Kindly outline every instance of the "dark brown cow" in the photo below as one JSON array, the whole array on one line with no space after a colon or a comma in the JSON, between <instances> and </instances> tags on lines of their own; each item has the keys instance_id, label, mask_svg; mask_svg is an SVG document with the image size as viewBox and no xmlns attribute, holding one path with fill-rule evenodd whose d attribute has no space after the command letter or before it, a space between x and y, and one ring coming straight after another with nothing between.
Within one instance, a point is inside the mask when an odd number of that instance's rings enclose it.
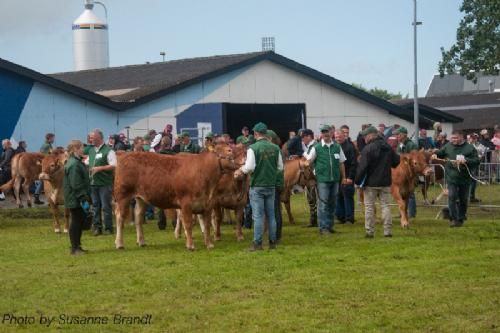
<instances>
[{"instance_id":1,"label":"dark brown cow","mask_svg":"<svg viewBox=\"0 0 500 333\"><path fill-rule=\"evenodd\" d=\"M59 212L58 205L63 205L64 203L63 183L64 175L64 164L67 158L66 154L62 151L56 150L52 154L46 155L42 161L41 173L39 177L40 180L44 181L44 188L47 201L53 215L53 225L55 233L60 233ZM64 232L67 233L69 228L69 220L70 210L65 208L64 211Z\"/></svg>"},{"instance_id":2,"label":"dark brown cow","mask_svg":"<svg viewBox=\"0 0 500 333\"><path fill-rule=\"evenodd\" d=\"M281 194L280 199L284 205L287 212L288 217L290 224L295 224L290 205L290 200L292 188L296 185L304 186L311 185L315 183L315 178L313 174L312 169L308 161L305 160L305 158L295 158L297 159L286 160L284 164L284 188Z\"/></svg>"},{"instance_id":3,"label":"dark brown cow","mask_svg":"<svg viewBox=\"0 0 500 333\"><path fill-rule=\"evenodd\" d=\"M204 235L205 246L210 249L214 246L210 237L210 221L211 213L215 203L214 198L215 189L222 174L227 170L235 170L241 165L239 161L234 161L232 149L226 144L217 144L214 153L206 152L201 154L171 155L165 155L137 152L129 153L118 156L118 162L115 171L114 192L117 229L115 244L118 249L124 248L123 237L124 220L128 213L130 200L136 198L135 216L137 243L140 247L145 245L142 225L144 221L144 211L147 203L163 209L174 208L180 208L186 236L186 247L190 250L194 249L192 237L192 214L203 214L205 230Z\"/></svg>"},{"instance_id":4,"label":"dark brown cow","mask_svg":"<svg viewBox=\"0 0 500 333\"><path fill-rule=\"evenodd\" d=\"M11 171L12 179L7 183L0 187L0 191L7 192L13 188L17 206L23 208L20 192L21 187L23 188L23 192L27 197L27 206L32 208L32 202L29 190L30 185L36 180L37 180L41 171L41 163L45 155L38 153L19 153L12 158Z\"/></svg>"},{"instance_id":5,"label":"dark brown cow","mask_svg":"<svg viewBox=\"0 0 500 333\"><path fill-rule=\"evenodd\" d=\"M427 159L423 151L413 151L408 154L401 154L400 156L401 160L399 165L395 168L392 169L392 181L391 190L393 198L397 201L399 208L401 219L401 226L406 229L409 225L409 221L407 211L409 198L410 194L414 191L417 177L419 175L428 176L432 171L427 162Z\"/></svg>"}]
</instances>

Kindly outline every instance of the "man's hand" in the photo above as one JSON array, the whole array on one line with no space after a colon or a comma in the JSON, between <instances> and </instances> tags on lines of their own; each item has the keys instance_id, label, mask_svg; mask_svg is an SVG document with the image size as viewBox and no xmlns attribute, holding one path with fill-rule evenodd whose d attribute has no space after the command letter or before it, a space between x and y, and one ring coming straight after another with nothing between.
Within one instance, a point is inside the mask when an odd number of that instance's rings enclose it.
<instances>
[{"instance_id":1,"label":"man's hand","mask_svg":"<svg viewBox=\"0 0 500 333\"><path fill-rule=\"evenodd\" d=\"M345 185L349 185L353 184L353 183L352 179L348 178L344 178L342 181L342 184Z\"/></svg>"},{"instance_id":2,"label":"man's hand","mask_svg":"<svg viewBox=\"0 0 500 333\"><path fill-rule=\"evenodd\" d=\"M244 174L242 170L241 169L237 169L234 173L234 178L242 178Z\"/></svg>"},{"instance_id":3,"label":"man's hand","mask_svg":"<svg viewBox=\"0 0 500 333\"><path fill-rule=\"evenodd\" d=\"M431 156L431 160L436 160L437 159L437 155L436 154L432 154Z\"/></svg>"},{"instance_id":4,"label":"man's hand","mask_svg":"<svg viewBox=\"0 0 500 333\"><path fill-rule=\"evenodd\" d=\"M91 168L91 174L92 176L101 171L102 170L101 167L98 166L96 167Z\"/></svg>"}]
</instances>

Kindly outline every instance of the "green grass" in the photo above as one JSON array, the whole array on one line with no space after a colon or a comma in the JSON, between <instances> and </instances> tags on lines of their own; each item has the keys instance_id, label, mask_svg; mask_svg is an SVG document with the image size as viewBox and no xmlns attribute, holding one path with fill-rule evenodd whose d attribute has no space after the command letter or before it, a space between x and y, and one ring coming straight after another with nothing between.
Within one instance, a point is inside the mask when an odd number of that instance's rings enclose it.
<instances>
[{"instance_id":1,"label":"green grass","mask_svg":"<svg viewBox=\"0 0 500 333\"><path fill-rule=\"evenodd\" d=\"M301 196L294 196L292 203L299 226L290 226L285 217L284 238L277 251L246 252L251 239L251 231L245 230L245 242L238 243L235 239L232 225L223 227L223 240L210 252L204 248L198 227L195 234L196 251L191 253L184 250L184 241L174 239L172 230L159 231L153 222L145 226L146 248L135 246L135 227L125 226L125 251L114 250L114 238L110 236L91 237L88 231L83 236L83 246L91 251L87 256L73 257L69 256L69 241L67 235L54 235L49 219L20 219L0 213L0 315L12 313L18 316L35 316L37 325L12 325L0 322L0 331L53 332L310 332L486 332L500 331L500 219L484 212L468 219L464 228L450 229L444 220L433 220L438 208L419 208L419 216L408 230L402 230L394 218L394 239L383 238L381 224L377 225L376 238L365 240L361 213L355 225L337 225L337 234L330 237L320 237L317 231L301 227L306 223L305 205ZM61 314L111 317L115 314L131 316L152 315L152 325L62 325L55 322L48 329L38 324L40 315L57 317Z\"/></svg>"}]
</instances>

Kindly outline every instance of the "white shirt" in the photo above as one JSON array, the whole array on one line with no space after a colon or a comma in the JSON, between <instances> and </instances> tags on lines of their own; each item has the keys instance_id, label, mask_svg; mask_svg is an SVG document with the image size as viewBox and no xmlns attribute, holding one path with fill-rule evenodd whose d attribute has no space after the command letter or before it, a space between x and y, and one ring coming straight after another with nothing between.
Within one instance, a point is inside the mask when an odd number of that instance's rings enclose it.
<instances>
[{"instance_id":1,"label":"white shirt","mask_svg":"<svg viewBox=\"0 0 500 333\"><path fill-rule=\"evenodd\" d=\"M315 160L317 156L316 151L314 147L312 147L310 153L308 154L306 150L303 155L307 160L312 162L313 161ZM340 161L338 162L342 163L346 161L346 158L343 151L341 147L340 148L338 159L336 155L335 157ZM325 145L329 147L334 144L334 141L327 143L322 139L321 141L321 145L324 146L326 146Z\"/></svg>"},{"instance_id":2,"label":"white shirt","mask_svg":"<svg viewBox=\"0 0 500 333\"><path fill-rule=\"evenodd\" d=\"M255 170L256 164L254 151L250 148L248 148L247 151L247 155L245 165L241 167L241 171L246 174L247 174ZM283 161L282 156L280 150L278 158L277 168L279 171L283 170Z\"/></svg>"},{"instance_id":3,"label":"white shirt","mask_svg":"<svg viewBox=\"0 0 500 333\"><path fill-rule=\"evenodd\" d=\"M153 139L153 140L150 145L151 148L150 151L154 152L154 148L159 144L160 144L162 138L162 134L160 133L158 133Z\"/></svg>"}]
</instances>

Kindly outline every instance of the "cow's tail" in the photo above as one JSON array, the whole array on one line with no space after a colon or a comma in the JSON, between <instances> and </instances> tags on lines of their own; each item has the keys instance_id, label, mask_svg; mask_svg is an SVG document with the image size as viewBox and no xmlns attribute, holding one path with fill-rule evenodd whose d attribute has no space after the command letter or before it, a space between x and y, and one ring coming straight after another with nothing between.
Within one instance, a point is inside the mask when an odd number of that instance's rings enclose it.
<instances>
[{"instance_id":1,"label":"cow's tail","mask_svg":"<svg viewBox=\"0 0 500 333\"><path fill-rule=\"evenodd\" d=\"M4 185L0 186L0 192L6 193L12 190L14 186L14 179L12 179L5 183Z\"/></svg>"}]
</instances>

